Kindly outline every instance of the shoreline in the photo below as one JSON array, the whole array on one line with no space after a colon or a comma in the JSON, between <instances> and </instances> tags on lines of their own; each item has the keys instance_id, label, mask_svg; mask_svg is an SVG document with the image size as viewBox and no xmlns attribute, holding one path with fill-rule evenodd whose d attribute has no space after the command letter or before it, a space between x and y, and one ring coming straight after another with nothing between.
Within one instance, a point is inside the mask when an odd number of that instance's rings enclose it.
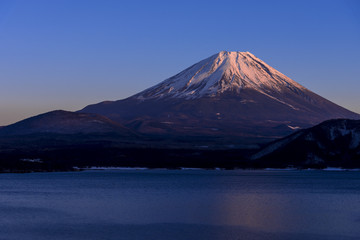
<instances>
[{"instance_id":1,"label":"shoreline","mask_svg":"<svg viewBox=\"0 0 360 240\"><path fill-rule=\"evenodd\" d=\"M235 168L231 169L219 168L189 168L185 167L173 168L157 168L137 167L91 167L87 168L77 168L81 171L102 170L128 170L132 171L141 170L191 170L198 171L196 170L218 171L360 171L358 168L350 169L339 168L329 167L321 169L313 168L302 169L300 168Z\"/></svg>"},{"instance_id":2,"label":"shoreline","mask_svg":"<svg viewBox=\"0 0 360 240\"><path fill-rule=\"evenodd\" d=\"M94 171L118 170L127 171L147 171L158 170L181 171L255 171L269 171L267 172L276 171L288 172L297 171L313 171L336 172L360 172L359 168L350 169L348 168L341 168L329 167L321 169L319 168L305 168L307 169L301 168L233 168L229 169L225 168L190 168L186 167L172 168L160 167L158 168L140 167L83 167L74 167L71 169L53 169L49 170L37 169L23 169L15 170L5 169L0 171L0 174L4 174L8 173L13 174L38 173L65 172L71 172Z\"/></svg>"}]
</instances>

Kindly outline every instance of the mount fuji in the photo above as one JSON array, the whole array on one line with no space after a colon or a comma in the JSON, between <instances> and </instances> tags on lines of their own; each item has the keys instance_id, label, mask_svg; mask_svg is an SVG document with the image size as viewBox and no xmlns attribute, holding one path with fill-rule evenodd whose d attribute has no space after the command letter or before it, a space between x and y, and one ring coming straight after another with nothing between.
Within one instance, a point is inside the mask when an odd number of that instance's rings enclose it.
<instances>
[{"instance_id":1,"label":"mount fuji","mask_svg":"<svg viewBox=\"0 0 360 240\"><path fill-rule=\"evenodd\" d=\"M267 142L283 137L297 130L315 125L325 120L341 118L359 119L360 115L335 104L307 89L270 66L249 52L234 52L222 51L193 65L179 73L150 88L145 90L126 99L115 101L107 101L85 107L79 112L100 114L139 133L151 136L173 136L191 138L197 137L214 138L218 144L236 143L239 147L242 143L249 146Z\"/></svg>"}]
</instances>

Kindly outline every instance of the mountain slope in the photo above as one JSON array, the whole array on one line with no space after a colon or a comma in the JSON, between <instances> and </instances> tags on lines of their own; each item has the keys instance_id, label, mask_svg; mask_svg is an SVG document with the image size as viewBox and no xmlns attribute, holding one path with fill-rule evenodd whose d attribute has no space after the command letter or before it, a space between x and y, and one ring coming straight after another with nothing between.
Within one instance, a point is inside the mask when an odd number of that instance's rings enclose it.
<instances>
[{"instance_id":1,"label":"mountain slope","mask_svg":"<svg viewBox=\"0 0 360 240\"><path fill-rule=\"evenodd\" d=\"M124 100L103 102L85 107L80 112L96 113L101 114L141 133L163 135L223 137L235 139L240 143L251 144L270 141L288 135L298 129L312 126L326 120L336 118L344 118L359 119L360 115L352 112L333 103L312 92L279 72L250 53L246 52L227 52L223 51L195 64L176 75L154 86Z\"/></svg>"},{"instance_id":2,"label":"mountain slope","mask_svg":"<svg viewBox=\"0 0 360 240\"><path fill-rule=\"evenodd\" d=\"M253 160L261 162L264 166L285 167L290 165L308 167L331 167L360 168L360 120L339 119L326 121L314 127L300 131L273 143L264 148L253 156Z\"/></svg>"}]
</instances>

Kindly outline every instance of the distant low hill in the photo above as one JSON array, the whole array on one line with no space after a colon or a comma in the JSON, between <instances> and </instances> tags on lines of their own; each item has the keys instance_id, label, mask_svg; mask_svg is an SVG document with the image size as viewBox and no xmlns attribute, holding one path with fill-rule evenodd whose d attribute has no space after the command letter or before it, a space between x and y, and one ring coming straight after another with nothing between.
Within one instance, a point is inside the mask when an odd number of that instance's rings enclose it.
<instances>
[{"instance_id":1,"label":"distant low hill","mask_svg":"<svg viewBox=\"0 0 360 240\"><path fill-rule=\"evenodd\" d=\"M126 136L133 135L133 132L119 123L97 114L91 113L80 113L58 110L42 114L23 120L11 125L0 128L0 136L22 135L46 133L72 134L85 133L83 134L92 133L120 133Z\"/></svg>"}]
</instances>

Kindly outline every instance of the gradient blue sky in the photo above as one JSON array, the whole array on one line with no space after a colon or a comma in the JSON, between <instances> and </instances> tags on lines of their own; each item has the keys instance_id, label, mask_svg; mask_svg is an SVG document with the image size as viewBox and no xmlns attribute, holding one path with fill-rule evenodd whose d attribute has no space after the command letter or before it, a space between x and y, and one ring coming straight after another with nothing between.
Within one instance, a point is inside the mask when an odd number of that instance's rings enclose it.
<instances>
[{"instance_id":1,"label":"gradient blue sky","mask_svg":"<svg viewBox=\"0 0 360 240\"><path fill-rule=\"evenodd\" d=\"M360 112L360 1L307 1L303 0L295 1L195 1L130 1L24 0L0 0L0 125L10 124L21 119L55 109L78 110L89 104L107 100L116 100L124 98L153 85L175 74L202 59L223 50L234 51L249 51L281 72L313 91L353 111Z\"/></svg>"}]
</instances>

